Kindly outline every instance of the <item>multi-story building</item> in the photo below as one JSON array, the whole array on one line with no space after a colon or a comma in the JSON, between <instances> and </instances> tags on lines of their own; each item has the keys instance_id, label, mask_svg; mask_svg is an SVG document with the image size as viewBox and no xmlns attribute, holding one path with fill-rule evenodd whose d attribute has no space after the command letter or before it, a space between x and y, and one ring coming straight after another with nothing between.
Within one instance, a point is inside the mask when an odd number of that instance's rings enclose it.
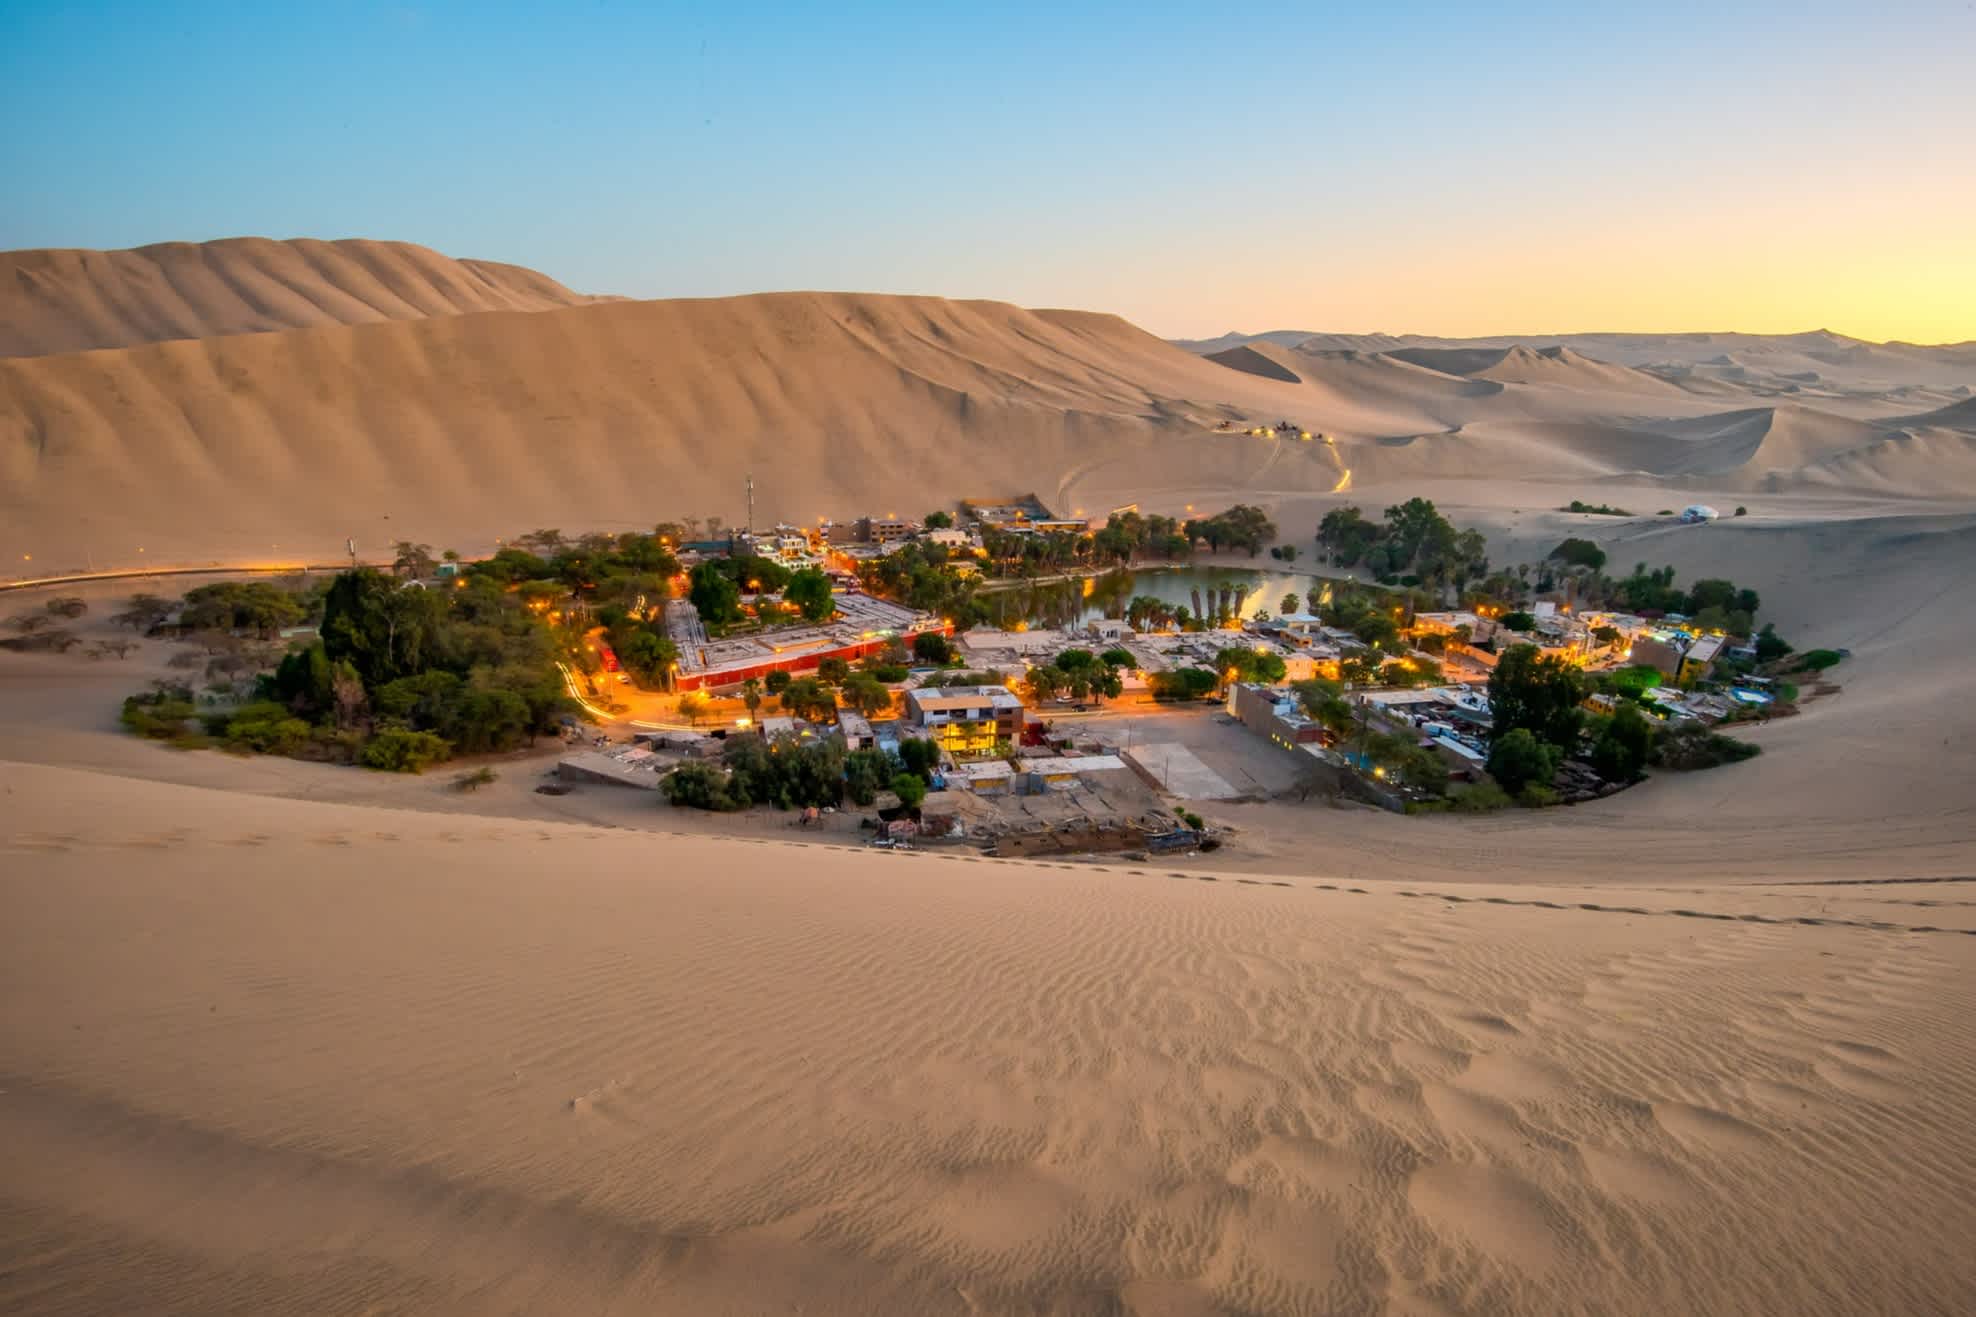
<instances>
[{"instance_id":1,"label":"multi-story building","mask_svg":"<svg viewBox=\"0 0 1976 1317\"><path fill-rule=\"evenodd\" d=\"M962 753L989 750L998 742L1016 742L1022 730L1024 707L1016 694L1001 686L922 688L905 691L905 719L923 735L933 739L949 752Z\"/></svg>"}]
</instances>

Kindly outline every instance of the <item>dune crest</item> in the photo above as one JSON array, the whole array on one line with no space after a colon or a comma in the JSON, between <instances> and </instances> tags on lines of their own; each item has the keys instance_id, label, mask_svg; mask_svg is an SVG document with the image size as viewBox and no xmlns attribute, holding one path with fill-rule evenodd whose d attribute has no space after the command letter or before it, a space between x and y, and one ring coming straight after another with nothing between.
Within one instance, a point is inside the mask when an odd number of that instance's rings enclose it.
<instances>
[{"instance_id":1,"label":"dune crest","mask_svg":"<svg viewBox=\"0 0 1976 1317\"><path fill-rule=\"evenodd\" d=\"M540 273L512 264L454 259L415 244L367 240L234 238L202 243L173 242L125 250L40 249L0 253L0 356L34 356L170 340L502 310L539 310L592 302Z\"/></svg>"}]
</instances>

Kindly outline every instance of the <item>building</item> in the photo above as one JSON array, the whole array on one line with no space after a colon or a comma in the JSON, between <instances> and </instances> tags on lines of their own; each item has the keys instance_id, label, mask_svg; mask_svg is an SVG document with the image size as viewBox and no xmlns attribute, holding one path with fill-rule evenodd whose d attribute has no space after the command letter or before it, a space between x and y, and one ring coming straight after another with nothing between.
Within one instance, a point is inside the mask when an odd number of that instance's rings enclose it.
<instances>
[{"instance_id":1,"label":"building","mask_svg":"<svg viewBox=\"0 0 1976 1317\"><path fill-rule=\"evenodd\" d=\"M1694 640L1682 657L1677 674L1677 681L1683 685L1705 677L1722 651L1724 640L1720 635L1705 635Z\"/></svg>"},{"instance_id":2,"label":"building","mask_svg":"<svg viewBox=\"0 0 1976 1317\"><path fill-rule=\"evenodd\" d=\"M973 546L973 536L965 530L950 528L935 528L924 532L921 538L930 543L951 549L964 549Z\"/></svg>"},{"instance_id":3,"label":"building","mask_svg":"<svg viewBox=\"0 0 1976 1317\"><path fill-rule=\"evenodd\" d=\"M1631 649L1632 664L1653 667L1669 680L1684 684L1705 676L1723 650L1724 638L1713 635L1699 635L1676 629L1663 629L1644 633L1634 639Z\"/></svg>"},{"instance_id":4,"label":"building","mask_svg":"<svg viewBox=\"0 0 1976 1317\"><path fill-rule=\"evenodd\" d=\"M1114 754L1024 758L1018 760L1018 767L1025 781L1020 784L1025 794L1078 785L1088 778L1103 780L1109 774L1130 772L1124 760Z\"/></svg>"},{"instance_id":5,"label":"building","mask_svg":"<svg viewBox=\"0 0 1976 1317\"><path fill-rule=\"evenodd\" d=\"M754 634L721 639L708 638L690 601L674 599L667 608L667 628L680 653L675 685L680 692L738 687L749 677L763 678L776 669L796 674L813 672L824 658L841 658L850 663L880 653L898 643L909 647L916 636L931 632L951 635L952 627L942 619L852 590L835 596L836 615L831 622L812 626L778 628Z\"/></svg>"},{"instance_id":6,"label":"building","mask_svg":"<svg viewBox=\"0 0 1976 1317\"><path fill-rule=\"evenodd\" d=\"M1257 683L1237 682L1227 688L1226 711L1248 728L1287 748L1309 743L1322 743L1322 727L1303 713L1296 695Z\"/></svg>"},{"instance_id":7,"label":"building","mask_svg":"<svg viewBox=\"0 0 1976 1317\"><path fill-rule=\"evenodd\" d=\"M905 719L923 735L933 739L951 754L990 750L998 742L1015 743L1022 730L1024 706L1014 693L1002 686L921 688L905 691Z\"/></svg>"},{"instance_id":8,"label":"building","mask_svg":"<svg viewBox=\"0 0 1976 1317\"><path fill-rule=\"evenodd\" d=\"M846 708L838 711L838 731L845 743L847 750L852 751L875 748L877 744L877 738L870 722L865 716L853 710Z\"/></svg>"}]
</instances>

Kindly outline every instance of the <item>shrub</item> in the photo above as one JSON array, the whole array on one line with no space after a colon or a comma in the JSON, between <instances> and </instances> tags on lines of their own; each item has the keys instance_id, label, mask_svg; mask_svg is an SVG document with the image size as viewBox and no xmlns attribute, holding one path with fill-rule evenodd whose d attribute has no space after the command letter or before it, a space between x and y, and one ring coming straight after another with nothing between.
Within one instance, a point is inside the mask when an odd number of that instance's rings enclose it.
<instances>
[{"instance_id":1,"label":"shrub","mask_svg":"<svg viewBox=\"0 0 1976 1317\"><path fill-rule=\"evenodd\" d=\"M240 752L285 755L293 754L309 741L312 728L306 721L293 716L285 706L275 701L258 701L241 707L225 718L223 728L208 728L218 735L222 735L228 748Z\"/></svg>"},{"instance_id":2,"label":"shrub","mask_svg":"<svg viewBox=\"0 0 1976 1317\"><path fill-rule=\"evenodd\" d=\"M1748 759L1760 753L1760 747L1710 730L1698 724L1687 724L1662 734L1655 742L1650 760L1655 766L1677 771L1693 771Z\"/></svg>"},{"instance_id":3,"label":"shrub","mask_svg":"<svg viewBox=\"0 0 1976 1317\"><path fill-rule=\"evenodd\" d=\"M1501 625L1508 630L1521 633L1526 633L1532 630L1535 624L1535 617L1528 612L1519 610L1505 615L1501 618Z\"/></svg>"},{"instance_id":4,"label":"shrub","mask_svg":"<svg viewBox=\"0 0 1976 1317\"><path fill-rule=\"evenodd\" d=\"M1516 798L1517 804L1525 808L1542 808L1558 803L1559 795L1555 790L1547 786L1532 782L1525 785Z\"/></svg>"},{"instance_id":5,"label":"shrub","mask_svg":"<svg viewBox=\"0 0 1976 1317\"><path fill-rule=\"evenodd\" d=\"M1454 812L1479 813L1491 812L1507 808L1513 803L1510 796L1494 783L1479 783L1451 793L1448 804Z\"/></svg>"},{"instance_id":6,"label":"shrub","mask_svg":"<svg viewBox=\"0 0 1976 1317\"><path fill-rule=\"evenodd\" d=\"M359 755L359 762L368 768L381 771L419 773L432 764L443 761L450 756L452 747L447 741L433 733L396 728L390 728L378 732L365 744Z\"/></svg>"},{"instance_id":7,"label":"shrub","mask_svg":"<svg viewBox=\"0 0 1976 1317\"><path fill-rule=\"evenodd\" d=\"M128 697L124 702L120 719L125 727L138 735L153 739L175 741L192 734L187 725L197 711L190 689L183 687L169 687L158 691Z\"/></svg>"},{"instance_id":8,"label":"shrub","mask_svg":"<svg viewBox=\"0 0 1976 1317\"><path fill-rule=\"evenodd\" d=\"M1826 649L1815 649L1800 655L1795 664L1796 669L1816 672L1825 670L1835 666L1843 660L1843 655L1837 651Z\"/></svg>"},{"instance_id":9,"label":"shrub","mask_svg":"<svg viewBox=\"0 0 1976 1317\"><path fill-rule=\"evenodd\" d=\"M491 784L499 778L494 768L484 766L474 771L458 775L452 782L453 789L463 792L475 792L482 786Z\"/></svg>"},{"instance_id":10,"label":"shrub","mask_svg":"<svg viewBox=\"0 0 1976 1317\"><path fill-rule=\"evenodd\" d=\"M1740 505L1734 509L1733 517L1742 517L1747 515L1747 507Z\"/></svg>"},{"instance_id":11,"label":"shrub","mask_svg":"<svg viewBox=\"0 0 1976 1317\"><path fill-rule=\"evenodd\" d=\"M661 782L661 791L674 807L687 807L726 812L745 807L745 801L737 802L728 790L729 778L725 771L708 763L690 762L679 766Z\"/></svg>"},{"instance_id":12,"label":"shrub","mask_svg":"<svg viewBox=\"0 0 1976 1317\"><path fill-rule=\"evenodd\" d=\"M1792 647L1777 634L1773 624L1766 623L1754 641L1756 656L1759 662L1770 662L1792 653Z\"/></svg>"}]
</instances>

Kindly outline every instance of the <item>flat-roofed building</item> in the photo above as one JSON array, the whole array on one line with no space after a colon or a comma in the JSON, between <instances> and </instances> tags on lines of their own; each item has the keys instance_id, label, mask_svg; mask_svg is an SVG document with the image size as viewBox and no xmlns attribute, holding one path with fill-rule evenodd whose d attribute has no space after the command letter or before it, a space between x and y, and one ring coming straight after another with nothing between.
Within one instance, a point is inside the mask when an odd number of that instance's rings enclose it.
<instances>
[{"instance_id":1,"label":"flat-roofed building","mask_svg":"<svg viewBox=\"0 0 1976 1317\"><path fill-rule=\"evenodd\" d=\"M997 741L1014 742L1021 733L1024 707L1016 694L1001 686L922 688L905 691L905 719L924 735L930 737L951 753L963 753L991 749Z\"/></svg>"}]
</instances>

